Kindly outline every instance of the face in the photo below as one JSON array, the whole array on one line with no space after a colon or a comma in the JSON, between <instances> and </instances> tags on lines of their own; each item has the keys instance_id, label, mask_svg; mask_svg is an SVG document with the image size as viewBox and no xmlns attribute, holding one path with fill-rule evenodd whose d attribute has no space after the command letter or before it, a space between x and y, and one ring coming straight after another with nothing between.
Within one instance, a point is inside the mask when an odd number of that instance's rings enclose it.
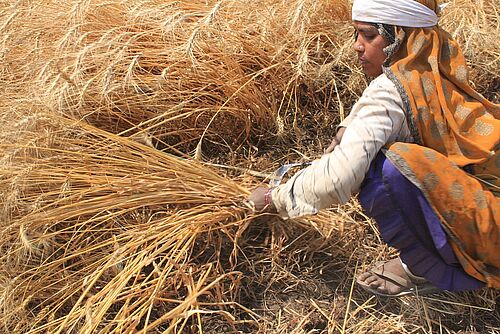
<instances>
[{"instance_id":1,"label":"face","mask_svg":"<svg viewBox=\"0 0 500 334\"><path fill-rule=\"evenodd\" d=\"M376 77L382 74L382 65L386 58L387 57L383 50L389 43L379 34L378 29L369 23L354 21L353 24L357 34L354 46L355 51L358 53L358 59L362 67L365 74L370 77Z\"/></svg>"}]
</instances>

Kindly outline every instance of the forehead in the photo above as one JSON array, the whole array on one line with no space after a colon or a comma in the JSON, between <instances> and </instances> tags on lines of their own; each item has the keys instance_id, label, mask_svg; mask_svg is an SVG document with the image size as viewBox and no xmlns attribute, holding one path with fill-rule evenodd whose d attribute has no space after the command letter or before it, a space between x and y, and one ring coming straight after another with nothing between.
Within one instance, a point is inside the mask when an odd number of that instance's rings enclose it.
<instances>
[{"instance_id":1,"label":"forehead","mask_svg":"<svg viewBox=\"0 0 500 334\"><path fill-rule=\"evenodd\" d=\"M365 31L378 32L378 30L373 24L365 22L359 21L353 21L353 25L356 30L359 31Z\"/></svg>"}]
</instances>

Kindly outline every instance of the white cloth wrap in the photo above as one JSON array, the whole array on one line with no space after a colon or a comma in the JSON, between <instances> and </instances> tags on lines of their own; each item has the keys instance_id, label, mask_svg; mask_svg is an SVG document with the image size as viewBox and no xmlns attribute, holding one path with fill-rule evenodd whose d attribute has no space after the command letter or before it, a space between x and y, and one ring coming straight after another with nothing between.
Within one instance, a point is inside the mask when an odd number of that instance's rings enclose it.
<instances>
[{"instance_id":1,"label":"white cloth wrap","mask_svg":"<svg viewBox=\"0 0 500 334\"><path fill-rule=\"evenodd\" d=\"M435 26L438 22L438 16L433 10L422 4L414 0L354 0L352 11L352 20L373 23L383 23L397 26L419 28Z\"/></svg>"}]
</instances>

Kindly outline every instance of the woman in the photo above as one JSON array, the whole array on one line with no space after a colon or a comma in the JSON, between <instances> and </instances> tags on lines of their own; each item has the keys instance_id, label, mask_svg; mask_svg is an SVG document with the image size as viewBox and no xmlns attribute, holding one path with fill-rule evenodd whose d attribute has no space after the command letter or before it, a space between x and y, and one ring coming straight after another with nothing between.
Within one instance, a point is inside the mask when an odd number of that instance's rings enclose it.
<instances>
[{"instance_id":1,"label":"woman","mask_svg":"<svg viewBox=\"0 0 500 334\"><path fill-rule=\"evenodd\" d=\"M376 222L384 241L399 250L399 258L378 264L358 277L358 284L372 293L387 296L399 296L411 293L424 293L438 290L461 291L478 289L484 286L500 288L500 226L498 193L500 160L497 154L500 135L499 106L488 101L472 89L468 82L465 60L457 43L437 25L437 0L354 0L352 14L356 37L354 46L365 75L375 78L340 126L340 130L324 156L292 177L287 183L272 189L259 187L249 196L257 210L274 211L287 218L314 213L333 204L346 202L357 191L362 207Z\"/></svg>"}]
</instances>

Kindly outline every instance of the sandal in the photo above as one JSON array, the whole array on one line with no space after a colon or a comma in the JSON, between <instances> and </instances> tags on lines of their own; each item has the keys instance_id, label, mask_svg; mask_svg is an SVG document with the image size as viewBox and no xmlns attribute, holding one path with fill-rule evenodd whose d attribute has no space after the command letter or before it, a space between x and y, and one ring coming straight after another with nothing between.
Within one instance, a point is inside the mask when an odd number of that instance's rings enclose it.
<instances>
[{"instance_id":1,"label":"sandal","mask_svg":"<svg viewBox=\"0 0 500 334\"><path fill-rule=\"evenodd\" d=\"M399 297L407 295L416 295L418 296L440 292L441 290L430 283L424 278L416 276L409 271L406 265L402 264L410 280L383 269L384 262L376 262L373 268L369 272L402 288L401 292L394 294L384 293L379 291L375 288L370 287L370 286L357 278L357 283L365 290L375 295L386 297Z\"/></svg>"}]
</instances>

